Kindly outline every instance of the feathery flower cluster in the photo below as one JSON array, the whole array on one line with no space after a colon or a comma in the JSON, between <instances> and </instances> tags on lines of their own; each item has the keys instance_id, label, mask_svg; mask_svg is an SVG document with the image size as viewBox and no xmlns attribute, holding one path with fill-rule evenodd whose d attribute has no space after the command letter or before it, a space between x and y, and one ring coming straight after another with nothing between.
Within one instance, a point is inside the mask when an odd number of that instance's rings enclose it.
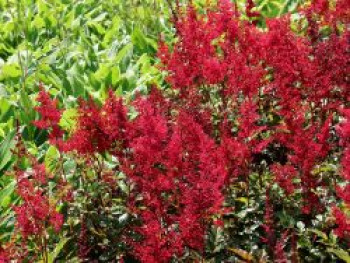
<instances>
[{"instance_id":1,"label":"feathery flower cluster","mask_svg":"<svg viewBox=\"0 0 350 263\"><path fill-rule=\"evenodd\" d=\"M30 243L34 240L46 239L48 232L47 232L50 227L57 233L60 231L63 224L64 219L62 214L56 211L56 205L50 201L47 191L48 187L48 175L43 164L40 164L33 160L33 167L31 171L16 170L17 194L21 197L22 201L19 205L15 205L13 208L15 212L16 219L15 228L15 232L20 234L21 239L19 244L14 238L10 243L6 245L6 252L3 251L4 256L0 254L4 259L0 258L0 262L9 262L10 259L22 262L22 260L31 258L33 261L39 254L39 250L34 254L29 253ZM42 249L44 244L39 242L38 246Z\"/></svg>"},{"instance_id":2,"label":"feathery flower cluster","mask_svg":"<svg viewBox=\"0 0 350 263\"><path fill-rule=\"evenodd\" d=\"M14 211L15 209L17 220L17 226L20 230L23 238L33 235L43 235L46 227L48 224L52 226L56 232L59 232L63 222L63 216L55 210L55 206L49 203L49 200L43 188L46 184L46 178L45 166L37 164L33 168L33 172L29 174L25 172L19 172L17 175L17 189L18 195L22 198L23 202L21 205L15 206Z\"/></svg>"},{"instance_id":3,"label":"feathery flower cluster","mask_svg":"<svg viewBox=\"0 0 350 263\"><path fill-rule=\"evenodd\" d=\"M162 108L155 107L146 99L139 99L136 104L140 115L131 125L135 137L130 140L130 146L133 150L132 158L124 167L124 171L136 185L136 192L131 204L132 211L140 217L144 224L136 230L144 237L143 242L139 245L135 243L135 253L146 262L167 262L175 255L180 258L183 254L185 247L203 252L205 231L207 223L211 221L211 216L219 211L223 202L222 190L226 177L225 163L220 151L213 140L205 134L200 126L188 113L181 110L171 123L164 115ZM135 203L141 202L141 208ZM137 196L142 196L141 201Z\"/></svg>"},{"instance_id":4,"label":"feathery flower cluster","mask_svg":"<svg viewBox=\"0 0 350 263\"><path fill-rule=\"evenodd\" d=\"M344 149L342 160L342 176L346 183L346 186L342 187L337 187L337 194L339 198L341 198L344 203L345 208L348 210L350 209L350 110L349 109L341 111L344 115L345 119L338 127L338 131L340 135L342 145ZM337 226L336 233L340 238L346 236L350 238L350 215L346 213L337 207L333 207L333 213L336 219Z\"/></svg>"},{"instance_id":5,"label":"feathery flower cluster","mask_svg":"<svg viewBox=\"0 0 350 263\"><path fill-rule=\"evenodd\" d=\"M41 115L41 119L33 122L33 124L39 128L44 129L50 129L49 134L49 141L53 144L57 144L59 139L63 134L63 132L59 126L59 122L63 113L57 109L57 105L58 101L50 98L49 94L44 91L42 84L40 84L40 91L38 96L37 101L41 103L41 107L36 107L35 110Z\"/></svg>"}]
</instances>

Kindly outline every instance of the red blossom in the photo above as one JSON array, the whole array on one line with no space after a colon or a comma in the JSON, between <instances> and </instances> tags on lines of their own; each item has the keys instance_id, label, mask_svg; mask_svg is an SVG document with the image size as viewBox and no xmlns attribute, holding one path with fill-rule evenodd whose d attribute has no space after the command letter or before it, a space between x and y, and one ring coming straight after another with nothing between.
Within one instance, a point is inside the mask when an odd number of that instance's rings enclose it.
<instances>
[{"instance_id":1,"label":"red blossom","mask_svg":"<svg viewBox=\"0 0 350 263\"><path fill-rule=\"evenodd\" d=\"M268 244L270 248L274 248L275 238L274 219L274 208L272 203L271 202L270 189L269 187L266 191L265 209L264 218L264 223L262 226L265 232L265 237L261 238L263 242Z\"/></svg>"},{"instance_id":2,"label":"red blossom","mask_svg":"<svg viewBox=\"0 0 350 263\"><path fill-rule=\"evenodd\" d=\"M350 181L350 109L347 109L342 111L344 115L345 119L338 127L338 133L340 134L341 142L340 142L344 149L342 160L342 166L343 172L342 170L342 175L344 179Z\"/></svg>"},{"instance_id":3,"label":"red blossom","mask_svg":"<svg viewBox=\"0 0 350 263\"><path fill-rule=\"evenodd\" d=\"M334 232L335 232L335 234L341 238L346 236L350 236L350 219L337 207L333 207L333 214L335 217L337 226Z\"/></svg>"},{"instance_id":4,"label":"red blossom","mask_svg":"<svg viewBox=\"0 0 350 263\"><path fill-rule=\"evenodd\" d=\"M252 10L255 6L254 2L252 1L254 0L249 0L247 1L246 10L246 14L248 18L255 18L260 16L260 13L256 11L252 11ZM256 24L255 20L253 24Z\"/></svg>"},{"instance_id":5,"label":"red blossom","mask_svg":"<svg viewBox=\"0 0 350 263\"><path fill-rule=\"evenodd\" d=\"M63 132L59 126L59 122L61 118L62 112L57 109L58 100L52 100L47 92L43 88L41 84L39 95L36 101L40 102L40 106L34 108L40 115L40 120L34 121L33 120L33 124L37 127L41 129L50 129L49 135L49 139L51 143L56 144L60 143L58 139L63 135Z\"/></svg>"},{"instance_id":6,"label":"red blossom","mask_svg":"<svg viewBox=\"0 0 350 263\"><path fill-rule=\"evenodd\" d=\"M343 157L342 162L342 177L346 180L347 184L345 187L337 187L337 193L338 197L342 199L346 207L350 207L350 183L349 185L350 177L350 161L349 163L350 157L350 110L346 109L341 111L344 115L345 119L338 127L338 132L340 136L340 142L344 149ZM346 236L350 236L350 217L337 207L333 207L332 212L336 219L337 228L335 230L335 234L342 238Z\"/></svg>"},{"instance_id":7,"label":"red blossom","mask_svg":"<svg viewBox=\"0 0 350 263\"><path fill-rule=\"evenodd\" d=\"M289 231L285 231L280 238L276 243L274 250L274 262L279 263L287 263L288 261L286 254L284 251L284 249L286 242L287 237L289 233L287 232Z\"/></svg>"},{"instance_id":8,"label":"red blossom","mask_svg":"<svg viewBox=\"0 0 350 263\"><path fill-rule=\"evenodd\" d=\"M283 165L276 164L271 167L273 172L276 176L276 181L285 191L287 195L293 194L295 187L293 183L293 179L298 177L298 173L294 166L290 165L286 165L282 166Z\"/></svg>"},{"instance_id":9,"label":"red blossom","mask_svg":"<svg viewBox=\"0 0 350 263\"><path fill-rule=\"evenodd\" d=\"M29 237L35 235L39 236L43 235L48 223L54 228L56 232L59 232L63 223L63 216L57 212L55 210L54 206L49 203L49 199L44 190L47 183L47 174L45 170L45 166L34 161L33 168L30 174L20 170L16 172L17 186L17 192L22 199L23 203L13 207L16 214L16 227L21 231L22 237L25 241Z\"/></svg>"}]
</instances>

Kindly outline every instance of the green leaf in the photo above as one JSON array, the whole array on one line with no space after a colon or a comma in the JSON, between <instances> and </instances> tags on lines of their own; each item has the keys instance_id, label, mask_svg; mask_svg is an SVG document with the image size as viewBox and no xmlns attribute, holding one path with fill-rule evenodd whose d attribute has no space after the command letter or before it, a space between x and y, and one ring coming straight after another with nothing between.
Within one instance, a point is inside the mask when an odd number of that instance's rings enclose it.
<instances>
[{"instance_id":1,"label":"green leaf","mask_svg":"<svg viewBox=\"0 0 350 263\"><path fill-rule=\"evenodd\" d=\"M61 238L59 243L58 243L53 251L49 253L48 258L48 262L50 263L54 263L57 258L67 242L68 242L70 238L63 237L65 238Z\"/></svg>"},{"instance_id":2,"label":"green leaf","mask_svg":"<svg viewBox=\"0 0 350 263\"><path fill-rule=\"evenodd\" d=\"M41 18L43 17L37 16L36 16L32 23L32 26L37 29L40 29L45 27L45 21Z\"/></svg>"},{"instance_id":3,"label":"green leaf","mask_svg":"<svg viewBox=\"0 0 350 263\"><path fill-rule=\"evenodd\" d=\"M327 251L332 253L336 255L338 258L343 260L347 263L350 263L350 256L348 252L342 249L327 249Z\"/></svg>"},{"instance_id":4,"label":"green leaf","mask_svg":"<svg viewBox=\"0 0 350 263\"><path fill-rule=\"evenodd\" d=\"M56 167L58 160L60 156L60 154L58 150L55 146L51 145L45 155L45 158L44 162L47 169L52 172L53 171L57 168Z\"/></svg>"},{"instance_id":5,"label":"green leaf","mask_svg":"<svg viewBox=\"0 0 350 263\"><path fill-rule=\"evenodd\" d=\"M9 133L8 134L3 141L0 146L0 171L11 161L11 157L12 155L11 150L14 145L14 139L15 131L13 131Z\"/></svg>"},{"instance_id":6,"label":"green leaf","mask_svg":"<svg viewBox=\"0 0 350 263\"><path fill-rule=\"evenodd\" d=\"M120 72L119 67L112 67L110 74L111 74L111 83L112 85L116 85L120 78Z\"/></svg>"},{"instance_id":7,"label":"green leaf","mask_svg":"<svg viewBox=\"0 0 350 263\"><path fill-rule=\"evenodd\" d=\"M108 64L101 64L98 69L94 74L94 76L97 80L101 81L105 79L105 77L106 79L109 73L110 73L110 69Z\"/></svg>"},{"instance_id":8,"label":"green leaf","mask_svg":"<svg viewBox=\"0 0 350 263\"><path fill-rule=\"evenodd\" d=\"M244 197L241 197L234 199L239 202L244 203L246 206L248 203L248 198Z\"/></svg>"},{"instance_id":9,"label":"green leaf","mask_svg":"<svg viewBox=\"0 0 350 263\"><path fill-rule=\"evenodd\" d=\"M145 37L141 31L138 27L136 27L133 32L131 37L132 41L133 44L141 51L145 51L145 48L147 48L147 43Z\"/></svg>"},{"instance_id":10,"label":"green leaf","mask_svg":"<svg viewBox=\"0 0 350 263\"><path fill-rule=\"evenodd\" d=\"M328 236L323 232L316 229L309 229L308 231L313 233L320 237L324 240L328 240Z\"/></svg>"},{"instance_id":11,"label":"green leaf","mask_svg":"<svg viewBox=\"0 0 350 263\"><path fill-rule=\"evenodd\" d=\"M13 181L6 185L0 192L0 205L4 208L8 207L9 203L10 205L11 199L10 197L13 192L14 192L16 183L13 179Z\"/></svg>"},{"instance_id":12,"label":"green leaf","mask_svg":"<svg viewBox=\"0 0 350 263\"><path fill-rule=\"evenodd\" d=\"M77 119L78 115L78 111L76 109L72 108L73 109L68 109L64 111L60 120L59 125L63 130L70 132L72 132L76 126Z\"/></svg>"},{"instance_id":13,"label":"green leaf","mask_svg":"<svg viewBox=\"0 0 350 263\"><path fill-rule=\"evenodd\" d=\"M10 63L12 64L6 64L2 67L1 71L1 75L4 79L11 78L17 78L21 76L21 70L19 65L14 63Z\"/></svg>"},{"instance_id":14,"label":"green leaf","mask_svg":"<svg viewBox=\"0 0 350 263\"><path fill-rule=\"evenodd\" d=\"M130 44L125 45L118 53L115 60L117 63L121 62L123 59L127 57L131 53L133 48L133 44L132 43L128 43Z\"/></svg>"}]
</instances>

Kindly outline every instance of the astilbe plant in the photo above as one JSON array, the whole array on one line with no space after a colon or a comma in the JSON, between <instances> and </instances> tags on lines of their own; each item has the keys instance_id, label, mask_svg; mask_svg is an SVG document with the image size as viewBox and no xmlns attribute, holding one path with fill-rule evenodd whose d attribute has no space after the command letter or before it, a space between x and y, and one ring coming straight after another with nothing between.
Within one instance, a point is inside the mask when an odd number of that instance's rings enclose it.
<instances>
[{"instance_id":1,"label":"astilbe plant","mask_svg":"<svg viewBox=\"0 0 350 263\"><path fill-rule=\"evenodd\" d=\"M48 172L44 164L37 163L37 160L26 151L18 132L18 142L16 148L17 162L14 167L13 171L17 187L17 194L21 199L21 203L13 206L16 218L14 235L9 243L5 245L0 262L10 262L14 261L18 262L35 261L41 258L47 263L48 257L49 247L53 241L49 233L59 233L64 222L64 216L56 209L63 199L61 199L63 192L56 191L54 196L49 194L49 181L54 181L54 176ZM30 161L32 168L24 171L20 164L26 160Z\"/></svg>"},{"instance_id":2,"label":"astilbe plant","mask_svg":"<svg viewBox=\"0 0 350 263\"><path fill-rule=\"evenodd\" d=\"M75 218L79 223L69 227L81 229L74 236L76 253L82 261L125 259L133 258L143 262L163 262L206 259L235 260L236 247L249 251L260 250L260 258L278 262L297 261L304 258L318 260L318 256L298 248L305 238L298 234L298 222L310 229L319 215L335 217L334 225L323 221L322 230L337 235L339 248L346 249L349 243L349 185L343 182L349 180L349 97L349 34L348 30L350 3L342 0L330 4L326 1L318 0L300 10L299 20L293 22L290 15L268 20L266 30L258 28L260 15L255 9L253 1L248 1L245 20L230 1L222 0L207 7L205 15L199 14L191 3L185 10L178 7L175 22L177 40L172 47L160 42L158 54L161 68L168 73L167 81L170 87L162 91L153 86L148 96L139 95L128 105L121 99L117 99L111 89L104 104L100 106L91 99L86 101L80 100L75 127L68 133L59 124L63 112L42 88L38 96L40 120L33 123L39 128L47 129L50 143L58 148L61 153L74 159L79 165L77 181L61 181L76 189L74 199L64 200L73 211L67 215ZM43 166L34 162L34 178L29 180L17 172L19 194L24 204L14 208L22 240L33 234L40 235L49 225L58 231L62 223L62 215L56 212L40 188L46 184ZM341 152L342 158L339 179L335 174L325 175L318 172L327 162L333 162ZM222 230L225 245L210 250L210 231ZM125 206L128 223L121 224L123 216L114 216L111 211L114 206ZM258 226L247 236L239 226L253 227L258 219ZM333 127L341 114L346 118L335 131ZM250 206L254 215L242 216L242 212ZM335 259L329 252L320 255L329 260ZM106 165L111 159L116 160L112 169ZM242 237L239 244L233 241L238 236ZM337 197L342 200L342 205L337 207ZM123 201L117 204L113 203L118 198ZM85 202L80 206L75 203L80 201ZM138 115L131 117L133 110ZM236 200L243 200L244 206ZM112 235L114 228L119 230Z\"/></svg>"}]
</instances>

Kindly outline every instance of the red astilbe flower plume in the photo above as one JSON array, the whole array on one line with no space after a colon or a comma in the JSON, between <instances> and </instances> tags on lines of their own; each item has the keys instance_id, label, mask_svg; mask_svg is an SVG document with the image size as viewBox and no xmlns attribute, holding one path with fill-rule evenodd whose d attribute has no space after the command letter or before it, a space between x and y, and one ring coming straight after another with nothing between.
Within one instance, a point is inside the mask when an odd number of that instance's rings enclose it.
<instances>
[{"instance_id":1,"label":"red astilbe flower plume","mask_svg":"<svg viewBox=\"0 0 350 263\"><path fill-rule=\"evenodd\" d=\"M121 149L126 146L124 144L125 131L127 122L126 112L121 99L118 100L115 96L112 90L109 91L109 96L102 108L96 105L91 98L88 102L80 100L80 105L78 110L77 125L72 135L65 141L61 138L60 144L58 145L61 150L66 152L74 150L81 154L87 155L85 154L101 153L108 151L117 155L120 154Z\"/></svg>"},{"instance_id":2,"label":"red astilbe flower plume","mask_svg":"<svg viewBox=\"0 0 350 263\"><path fill-rule=\"evenodd\" d=\"M262 238L262 241L268 245L269 249L273 249L275 245L276 237L275 238L274 219L274 209L273 204L271 198L271 191L270 187L266 189L265 209L264 218L264 223L262 226L264 230L266 236Z\"/></svg>"},{"instance_id":3,"label":"red astilbe flower plume","mask_svg":"<svg viewBox=\"0 0 350 263\"><path fill-rule=\"evenodd\" d=\"M253 100L245 100L239 107L239 115L237 120L238 124L238 131L236 135L232 136L229 123L223 123L222 128L221 147L225 157L228 167L230 167L229 172L231 178L236 178L239 176L247 176L249 173L250 165L254 159L254 154L259 153L267 147L271 140L272 139L262 139L260 135L268 127L264 126L258 125L258 121L260 120L260 116L257 111L259 109Z\"/></svg>"},{"instance_id":4,"label":"red astilbe flower plume","mask_svg":"<svg viewBox=\"0 0 350 263\"><path fill-rule=\"evenodd\" d=\"M92 154L96 152L99 153L103 152L110 148L111 145L109 140L105 133L103 132L102 127L101 113L99 108L91 99L87 102L80 100L78 121L76 129L74 133L65 143L65 150L68 151L76 150L79 154Z\"/></svg>"},{"instance_id":5,"label":"red astilbe flower plume","mask_svg":"<svg viewBox=\"0 0 350 263\"><path fill-rule=\"evenodd\" d=\"M307 122L303 114L299 112L299 114L293 117L289 121L286 117L286 127L281 128L287 132L277 134L276 138L292 152L288 156L289 164L287 164L286 169L292 171L291 165L296 168L296 171L291 173L290 176L286 177L287 181L282 181L283 185L280 186L292 186L292 179L298 174L301 180L300 186L303 193L304 204L302 211L307 214L311 213L313 211L321 211L323 208L319 202L319 199L313 191L317 187L321 185L312 174L313 167L326 158L330 147L327 141L329 137L329 131L331 120L330 116L323 125L316 122L314 123L310 123L308 127L303 128ZM276 173L277 179L284 166L274 166L273 169Z\"/></svg>"},{"instance_id":6,"label":"red astilbe flower plume","mask_svg":"<svg viewBox=\"0 0 350 263\"><path fill-rule=\"evenodd\" d=\"M171 53L169 49L163 45L161 50L159 50L159 56L162 60L163 64L170 74L168 79L174 88L178 88L182 90L204 81L211 83L217 83L223 80L225 72L225 63L217 57L215 47L210 43L215 39L220 36L224 29L223 22L228 20L232 13L232 8L227 9L223 12L208 11L208 21L204 21L203 17L198 16L193 6L191 4L184 15L183 13L176 24L177 32L180 39ZM228 4L221 4L226 7Z\"/></svg>"},{"instance_id":7,"label":"red astilbe flower plume","mask_svg":"<svg viewBox=\"0 0 350 263\"><path fill-rule=\"evenodd\" d=\"M194 93L192 90L197 88L204 84L210 85L219 84L228 80L224 93L237 93L240 91L251 94L256 94L265 72L259 60L261 57L262 47L259 41L260 32L255 28L241 22L235 12L236 8L228 1L220 0L218 6L208 10L205 17L197 14L193 6L189 6L186 13L182 14L176 26L179 39L176 43L173 49L169 49L163 42L158 52L158 56L161 60L163 64L163 68L169 72L168 82L176 89L180 89L183 96L187 97Z\"/></svg>"},{"instance_id":8,"label":"red astilbe flower plume","mask_svg":"<svg viewBox=\"0 0 350 263\"><path fill-rule=\"evenodd\" d=\"M342 176L345 180L350 181L350 109L346 109L342 111L342 112L345 118L345 120L339 125L337 130L340 136L341 142L341 144L344 148L342 160Z\"/></svg>"},{"instance_id":9,"label":"red astilbe flower plume","mask_svg":"<svg viewBox=\"0 0 350 263\"><path fill-rule=\"evenodd\" d=\"M57 100L52 100L47 92L44 90L42 85L39 86L40 90L39 95L37 99L37 101L41 103L41 107L36 107L35 110L41 115L41 119L38 121L34 122L36 126L43 129L50 128L55 125L57 125L60 120L61 116L61 112L57 109Z\"/></svg>"},{"instance_id":10,"label":"red astilbe flower plume","mask_svg":"<svg viewBox=\"0 0 350 263\"><path fill-rule=\"evenodd\" d=\"M142 235L142 243L132 242L135 253L139 258L145 262L168 262L171 257L176 254L183 252L178 250L182 247L181 241L172 224L172 217L167 215L168 206L172 204L167 199L167 194L175 186L171 176L166 174L166 168L162 162L165 158L165 149L168 138L168 133L167 120L161 115L162 110L156 107L146 99L140 97L134 104L139 111L139 115L132 124L129 134L130 138L130 145L133 150L133 155L131 160L125 160L123 170L136 185L138 191L142 196L142 201L146 208L145 210L139 209L136 202L137 196L135 196L135 200L131 199L129 207L143 222L143 226L135 229L135 231ZM164 197L161 196L164 192Z\"/></svg>"},{"instance_id":11,"label":"red astilbe flower plume","mask_svg":"<svg viewBox=\"0 0 350 263\"><path fill-rule=\"evenodd\" d=\"M350 70L350 66L348 62L350 60L349 47L349 41L350 35L348 31L338 36L335 32L331 34L328 41L322 41L313 46L312 56L314 57L313 64L314 70L313 75L309 80L307 85L310 87L310 94L309 99L315 102L325 111L329 109L336 112L341 104L349 100L350 96L350 91L348 87L348 73ZM326 99L327 103L323 103Z\"/></svg>"},{"instance_id":12,"label":"red astilbe flower plume","mask_svg":"<svg viewBox=\"0 0 350 263\"><path fill-rule=\"evenodd\" d=\"M300 105L299 103L302 99L306 91L303 85L303 80L308 78L311 73L312 66L309 58L309 54L311 50L306 40L295 35L290 29L289 17L284 17L281 19L272 19L267 22L269 30L267 34L263 36L262 42L266 51L264 55L266 64L273 68L270 70L274 80L268 84L268 90L271 91L278 97L281 108L281 113L284 117L288 117L289 113L293 115L293 110ZM295 85L300 85L300 88L299 88Z\"/></svg>"},{"instance_id":13,"label":"red astilbe flower plume","mask_svg":"<svg viewBox=\"0 0 350 263\"><path fill-rule=\"evenodd\" d=\"M8 259L12 261L21 262L24 260L36 261L40 253L37 248L42 247L41 240L38 245L36 242L43 239L48 240L49 228L53 229L55 233L60 232L64 219L62 214L56 211L56 203L53 203L53 198L48 196L48 175L43 164L39 164L34 158L31 158L32 165L32 169L27 171L20 170L16 164L15 167L15 177L17 184L17 193L21 199L20 204L12 206L15 213L15 226L14 233L10 241L5 245ZM37 246L36 250L32 250L33 242Z\"/></svg>"},{"instance_id":14,"label":"red astilbe flower plume","mask_svg":"<svg viewBox=\"0 0 350 263\"><path fill-rule=\"evenodd\" d=\"M40 85L40 91L37 100L41 105L34 108L40 115L41 119L33 122L35 126L41 129L50 129L49 135L49 139L52 144L58 144L63 133L59 126L59 122L61 118L62 112L57 109L58 100L52 100L47 92L44 90L42 85Z\"/></svg>"},{"instance_id":15,"label":"red astilbe flower plume","mask_svg":"<svg viewBox=\"0 0 350 263\"><path fill-rule=\"evenodd\" d=\"M10 261L8 253L1 247L0 248L0 263L6 263Z\"/></svg>"},{"instance_id":16,"label":"red astilbe flower plume","mask_svg":"<svg viewBox=\"0 0 350 263\"><path fill-rule=\"evenodd\" d=\"M346 109L341 111L346 119L337 127L338 132L340 136L340 143L344 148L342 160L342 171L341 175L347 184L345 187L337 187L337 193L338 197L342 199L346 207L350 209L350 110ZM345 237L350 237L350 217L338 207L333 207L333 215L335 216L337 227L335 230L335 234L341 238L347 236Z\"/></svg>"},{"instance_id":17,"label":"red astilbe flower plume","mask_svg":"<svg viewBox=\"0 0 350 263\"><path fill-rule=\"evenodd\" d=\"M166 115L164 110L153 105L149 100L140 98L135 104L140 115L132 123L132 137L129 144L133 150L132 158L124 164L124 171L134 183L138 193L130 203L130 210L142 220L143 225L134 230L141 235L142 240L140 243L132 242L133 248L136 254L142 262L167 262L172 258L182 256L185 247L199 251L203 250L206 225L210 220L210 216L219 211L223 201L222 189L226 176L225 167L215 142L204 133L200 125L195 122L187 113L182 112L174 119ZM140 209L137 201L140 197L143 209Z\"/></svg>"},{"instance_id":18,"label":"red astilbe flower plume","mask_svg":"<svg viewBox=\"0 0 350 263\"><path fill-rule=\"evenodd\" d=\"M119 155L122 149L127 147L127 143L124 138L126 137L125 133L127 129L127 117L126 110L124 106L121 98L117 99L113 91L110 89L108 98L105 102L101 110L101 126L111 145L109 151L117 155Z\"/></svg>"},{"instance_id":19,"label":"red astilbe flower plume","mask_svg":"<svg viewBox=\"0 0 350 263\"><path fill-rule=\"evenodd\" d=\"M183 206L184 204L182 219L180 222L180 231L187 230L186 236L183 232L185 243L187 242L188 246L202 251L205 227L202 222L210 215L218 212L224 200L224 198L221 192L227 177L225 165L225 161L222 157L221 149L218 149L213 140L204 134L200 126L193 121L193 119L183 112L179 117L177 127L171 140L170 144L173 158L170 159L169 167L176 167L178 170L178 176L185 175L184 181L179 184L179 188L182 192Z\"/></svg>"},{"instance_id":20,"label":"red astilbe flower plume","mask_svg":"<svg viewBox=\"0 0 350 263\"><path fill-rule=\"evenodd\" d=\"M347 29L342 33L332 31L330 35L326 37L319 34L319 28L312 29L314 24L310 19L309 28L311 30L306 37L295 34L290 28L290 17L286 16L281 19L274 19L267 21L269 31L261 38L266 51L264 57L267 66L271 67L271 73L274 79L269 84L269 90L274 91L275 95L279 98L282 109L285 108L283 115L290 114L294 109L300 105L299 101L307 101L315 103L321 110L331 109L336 110L340 103L346 101L349 95L349 89L347 88L347 73L349 70L349 59L348 44L349 34ZM329 13L329 9L322 7L326 1L314 1L313 5L304 12L311 15L315 13L314 9L321 10L325 9ZM338 17L335 18L338 23Z\"/></svg>"},{"instance_id":21,"label":"red astilbe flower plume","mask_svg":"<svg viewBox=\"0 0 350 263\"><path fill-rule=\"evenodd\" d=\"M294 166L288 164L286 165L274 164L271 168L273 172L276 176L276 181L279 185L279 186L283 188L287 195L289 195L293 194L295 189L295 185L293 183L293 179L298 177L298 173Z\"/></svg>"},{"instance_id":22,"label":"red astilbe flower plume","mask_svg":"<svg viewBox=\"0 0 350 263\"><path fill-rule=\"evenodd\" d=\"M57 212L56 211L55 206L49 203L49 199L43 188L46 184L47 176L44 165L34 164L32 173L28 173L21 171L17 171L17 191L23 202L22 204L14 207L17 219L17 226L22 234L22 238L26 239L28 236L35 235L42 235L47 225L51 225L57 233L59 232L63 222L63 215Z\"/></svg>"},{"instance_id":23,"label":"red astilbe flower plume","mask_svg":"<svg viewBox=\"0 0 350 263\"><path fill-rule=\"evenodd\" d=\"M332 211L336 221L337 226L334 231L335 234L341 238L345 237L345 236L349 237L350 235L350 220L348 216L340 209L337 207L333 207Z\"/></svg>"},{"instance_id":24,"label":"red astilbe flower plume","mask_svg":"<svg viewBox=\"0 0 350 263\"><path fill-rule=\"evenodd\" d=\"M274 262L279 263L287 263L288 261L286 254L284 251L284 245L285 247L287 237L289 233L287 232L289 231L285 231L280 238L276 243L274 250Z\"/></svg>"},{"instance_id":25,"label":"red astilbe flower plume","mask_svg":"<svg viewBox=\"0 0 350 263\"><path fill-rule=\"evenodd\" d=\"M254 0L249 0L247 1L246 10L246 14L248 18L256 18L260 16L260 13L256 11L252 11L252 10L255 6L254 2L252 1ZM253 24L256 25L257 21L256 22L254 19Z\"/></svg>"}]
</instances>

